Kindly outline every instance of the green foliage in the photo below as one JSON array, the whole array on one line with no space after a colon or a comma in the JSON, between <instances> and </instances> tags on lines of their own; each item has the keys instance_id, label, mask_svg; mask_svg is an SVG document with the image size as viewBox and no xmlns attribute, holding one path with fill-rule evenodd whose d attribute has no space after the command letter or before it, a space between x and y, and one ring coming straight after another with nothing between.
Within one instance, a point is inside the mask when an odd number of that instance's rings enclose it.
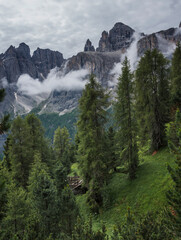
<instances>
[{"instance_id":1,"label":"green foliage","mask_svg":"<svg viewBox=\"0 0 181 240\"><path fill-rule=\"evenodd\" d=\"M31 149L31 137L29 133L29 129L27 124L21 117L17 117L13 122L11 128L11 133L9 136L8 149L5 156L5 159L7 159L7 163L8 165L10 161L10 170L12 170L13 179L15 179L16 183L20 186L26 187L29 175L29 171L31 166L31 164L33 161L33 153Z\"/></svg>"},{"instance_id":2,"label":"green foliage","mask_svg":"<svg viewBox=\"0 0 181 240\"><path fill-rule=\"evenodd\" d=\"M33 164L29 179L29 184L28 188L29 192L29 200L31 207L31 212L30 217L31 219L31 215L35 218L35 222L36 226L38 229L38 239L44 239L49 236L50 233L54 233L55 229L56 227L57 229L56 221L56 217L59 217L55 214L57 213L56 202L56 189L53 181L49 175L47 169L48 171L47 166L43 163L41 161L40 155L35 155L34 164Z\"/></svg>"},{"instance_id":3,"label":"green foliage","mask_svg":"<svg viewBox=\"0 0 181 240\"><path fill-rule=\"evenodd\" d=\"M128 167L129 177L130 179L134 179L136 176L136 169L138 165L138 152L136 140L136 131L135 118L133 114L133 83L132 81L133 77L130 69L130 65L127 56L123 62L122 73L118 80L117 90L116 93L117 93L115 105L114 107L115 111L115 117L117 125L118 130L117 132L118 144L122 162L125 161L128 163Z\"/></svg>"},{"instance_id":4,"label":"green foliage","mask_svg":"<svg viewBox=\"0 0 181 240\"><path fill-rule=\"evenodd\" d=\"M81 170L81 174L84 180L84 184L88 187L89 191L89 197L88 197L90 205L94 211L98 211L98 206L102 205L102 199L100 189L105 180L106 174L106 153L104 150L106 149L105 140L105 128L104 128L106 121L106 110L105 110L108 105L108 95L104 91L101 86L98 82L96 82L95 78L92 74L87 85L86 85L79 102L79 109L80 113L78 122L77 122L79 142L78 147L78 154L77 158L79 162L79 166Z\"/></svg>"},{"instance_id":5,"label":"green foliage","mask_svg":"<svg viewBox=\"0 0 181 240\"><path fill-rule=\"evenodd\" d=\"M165 138L165 125L169 120L169 95L168 72L168 61L164 57L159 51L155 49L152 51L148 50L144 55L139 62L138 67L136 71L136 87L135 91L136 95L136 111L138 122L139 132L143 145L147 142L148 139L151 139L151 150L157 150L166 143Z\"/></svg>"},{"instance_id":6,"label":"green foliage","mask_svg":"<svg viewBox=\"0 0 181 240\"><path fill-rule=\"evenodd\" d=\"M130 181L125 174L116 172L110 180L107 186L104 186L104 194L103 196L105 207L100 209L100 214L95 216L93 219L93 229L97 230L101 228L101 222L105 222L107 230L109 235L111 235L115 224L118 223L121 225L124 223L124 216L126 215L128 206L135 212L134 216L139 219L139 216L144 216L149 212L153 212L153 216L167 205L167 200L165 194L171 187L172 183L170 175L167 170L167 163L169 163L173 168L174 164L174 158L169 152L167 148L159 150L156 155L152 156L152 155L145 154L140 165L137 170L137 177L134 181ZM87 219L87 215L90 211L86 203L86 194L81 196L77 196L77 202L79 206L81 214Z\"/></svg>"},{"instance_id":7,"label":"green foliage","mask_svg":"<svg viewBox=\"0 0 181 240\"><path fill-rule=\"evenodd\" d=\"M83 219L78 218L77 223L74 230L72 237L72 240L83 240L87 239L92 240L108 240L108 235L107 237L105 225L102 225L102 229L97 231L93 231L92 223L92 219L90 217L89 220L87 222L83 221Z\"/></svg>"},{"instance_id":8,"label":"green foliage","mask_svg":"<svg viewBox=\"0 0 181 240\"><path fill-rule=\"evenodd\" d=\"M45 132L45 136L53 140L55 130L59 127L61 128L66 127L68 130L71 138L74 139L75 134L76 130L75 124L76 124L78 116L78 111L76 108L69 113L65 113L64 115L60 115L57 113L46 113L38 115L37 115L40 120L41 120L42 124L46 131Z\"/></svg>"},{"instance_id":9,"label":"green foliage","mask_svg":"<svg viewBox=\"0 0 181 240\"><path fill-rule=\"evenodd\" d=\"M19 239L23 239L24 235L24 230L26 225L26 221L28 214L28 210L29 210L26 198L27 194L25 190L21 187L17 187L16 184L12 183L8 186L7 200L6 213L4 218L2 222L2 229L0 230L1 236L2 234L2 239L11 239L15 236Z\"/></svg>"},{"instance_id":10,"label":"green foliage","mask_svg":"<svg viewBox=\"0 0 181 240\"><path fill-rule=\"evenodd\" d=\"M169 146L170 150L174 153L176 166L177 167L173 168L168 165L168 169L171 176L174 184L173 188L168 191L167 196L168 202L170 206L170 211L169 215L174 228L177 233L178 236L181 237L180 227L181 221L181 114L179 110L177 110L174 122L170 122L167 126L167 134Z\"/></svg>"},{"instance_id":11,"label":"green foliage","mask_svg":"<svg viewBox=\"0 0 181 240\"><path fill-rule=\"evenodd\" d=\"M139 220L135 218L134 213L133 215L128 207L128 210L125 223L117 227L117 229L114 229L112 240L115 239L115 235L116 237L117 235L117 239L134 240L163 240L161 239L170 240L172 236L172 235L169 230L169 226L167 225L166 224L164 220L163 215L158 215L156 216L151 213L148 213L148 214L144 216L140 216Z\"/></svg>"},{"instance_id":12,"label":"green foliage","mask_svg":"<svg viewBox=\"0 0 181 240\"><path fill-rule=\"evenodd\" d=\"M181 108L181 46L179 42L178 42L177 46L173 55L171 69L171 97L172 107L174 111L174 113L177 108Z\"/></svg>"}]
</instances>

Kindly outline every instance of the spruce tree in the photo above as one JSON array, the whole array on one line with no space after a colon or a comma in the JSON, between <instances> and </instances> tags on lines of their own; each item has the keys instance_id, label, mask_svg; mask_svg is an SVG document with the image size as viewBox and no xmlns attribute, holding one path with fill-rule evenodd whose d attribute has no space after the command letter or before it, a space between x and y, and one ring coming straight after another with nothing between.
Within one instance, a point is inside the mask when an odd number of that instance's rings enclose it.
<instances>
[{"instance_id":1,"label":"spruce tree","mask_svg":"<svg viewBox=\"0 0 181 240\"><path fill-rule=\"evenodd\" d=\"M126 161L128 164L129 179L134 179L136 175L136 169L138 165L138 155L136 139L136 129L135 118L133 115L133 76L130 69L130 65L127 56L123 62L122 73L118 80L117 90L116 93L117 93L116 100L114 108L115 112L115 117L117 125L118 130L117 131L118 143L120 151L122 161Z\"/></svg>"},{"instance_id":2,"label":"spruce tree","mask_svg":"<svg viewBox=\"0 0 181 240\"><path fill-rule=\"evenodd\" d=\"M168 144L170 149L175 156L175 159L176 167L171 168L173 167L168 166L168 169L171 175L171 177L173 181L173 187L172 189L168 191L167 196L168 202L170 206L170 211L169 215L171 220L171 224L173 224L174 231L177 233L178 237L181 237L180 227L181 223L181 114L179 110L177 110L175 118L175 121L168 124L167 126L167 130Z\"/></svg>"},{"instance_id":3,"label":"spruce tree","mask_svg":"<svg viewBox=\"0 0 181 240\"><path fill-rule=\"evenodd\" d=\"M88 193L89 197L88 198L89 203L93 210L98 211L99 206L102 205L102 198L100 189L104 183L105 169L107 169L106 163L105 148L105 133L106 113L106 107L108 107L108 96L103 89L100 84L96 81L94 76L91 74L89 81L86 85L79 102L79 119L77 123L78 131L79 142L78 147L78 154L77 158L79 162L79 166L81 173L83 177L84 183L89 190Z\"/></svg>"},{"instance_id":4,"label":"spruce tree","mask_svg":"<svg viewBox=\"0 0 181 240\"><path fill-rule=\"evenodd\" d=\"M69 133L66 127L62 128L58 127L55 132L54 135L54 143L53 141L55 160L56 158L56 163L59 165L61 163L66 171L67 172L67 176L70 171L70 165L72 161L73 163L74 153L72 147L72 145Z\"/></svg>"},{"instance_id":5,"label":"spruce tree","mask_svg":"<svg viewBox=\"0 0 181 240\"><path fill-rule=\"evenodd\" d=\"M17 185L21 186L26 187L32 162L33 162L33 152L31 148L31 137L29 133L29 128L27 124L21 117L17 117L13 122L11 128L11 133L9 136L8 148L5 157L9 161L10 159L10 168L13 178L16 181Z\"/></svg>"},{"instance_id":6,"label":"spruce tree","mask_svg":"<svg viewBox=\"0 0 181 240\"><path fill-rule=\"evenodd\" d=\"M29 208L28 207L27 198L27 194L25 190L21 187L17 187L15 183L13 181L12 183L8 185L7 202L6 207L6 211L5 216L2 223L2 228L0 231L1 235L3 236L2 239L14 239L15 235L18 239L23 239L25 232L26 222L28 215Z\"/></svg>"},{"instance_id":7,"label":"spruce tree","mask_svg":"<svg viewBox=\"0 0 181 240\"><path fill-rule=\"evenodd\" d=\"M154 51L149 50L146 52L139 62L136 72L136 91L135 89L136 97L136 110L138 122L139 132L140 137L143 144L145 144L151 138L151 150L158 150L162 146L166 144L165 133L165 125L169 120L169 95L168 72L168 62L166 58L156 49L152 50Z\"/></svg>"},{"instance_id":8,"label":"spruce tree","mask_svg":"<svg viewBox=\"0 0 181 240\"><path fill-rule=\"evenodd\" d=\"M52 155L50 149L48 141L45 139L44 134L44 129L42 126L41 122L35 114L28 114L25 119L25 121L27 124L29 128L30 146L32 158L33 159L35 154L38 153L40 153L42 161L48 165L50 171L51 173L53 162Z\"/></svg>"},{"instance_id":9,"label":"spruce tree","mask_svg":"<svg viewBox=\"0 0 181 240\"><path fill-rule=\"evenodd\" d=\"M29 196L30 208L31 213L29 218L35 220L31 220L32 224L31 228L36 229L37 233L37 239L47 239L51 232L55 238L58 229L59 231L58 224L58 220L60 216L57 215L57 210L56 199L57 191L53 181L48 173L48 169L46 164L42 163L40 154L36 154L35 156L33 165L30 173L28 185Z\"/></svg>"},{"instance_id":10,"label":"spruce tree","mask_svg":"<svg viewBox=\"0 0 181 240\"><path fill-rule=\"evenodd\" d=\"M172 58L171 73L171 100L173 114L175 112L177 108L181 109L181 45L179 41L178 43Z\"/></svg>"}]
</instances>

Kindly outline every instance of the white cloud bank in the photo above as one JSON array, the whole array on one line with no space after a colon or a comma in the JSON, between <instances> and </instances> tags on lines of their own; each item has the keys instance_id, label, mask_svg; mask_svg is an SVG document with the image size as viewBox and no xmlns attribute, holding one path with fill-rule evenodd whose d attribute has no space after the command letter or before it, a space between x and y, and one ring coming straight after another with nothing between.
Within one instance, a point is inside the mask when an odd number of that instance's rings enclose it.
<instances>
[{"instance_id":1,"label":"white cloud bank","mask_svg":"<svg viewBox=\"0 0 181 240\"><path fill-rule=\"evenodd\" d=\"M88 70L84 69L76 71L69 72L69 73L65 75L61 75L61 74L56 67L55 69L52 69L46 79L42 82L38 79L35 79L31 78L28 74L24 74L20 76L17 83L18 89L20 91L24 94L27 95L35 95L43 93L49 93L54 90L59 90L57 91L64 90L79 90L83 89L86 83L85 77L88 75Z\"/></svg>"},{"instance_id":2,"label":"white cloud bank","mask_svg":"<svg viewBox=\"0 0 181 240\"><path fill-rule=\"evenodd\" d=\"M113 75L113 78L111 82L109 82L109 86L111 87L116 85L118 80L118 77L121 75L122 71L122 64L126 56L127 56L128 59L130 63L131 71L133 71L135 70L139 60L137 52L137 44L141 37L142 36L138 33L136 31L133 35L133 41L130 46L124 54L122 54L120 58L120 62L115 64L113 68L110 72L111 75Z\"/></svg>"}]
</instances>

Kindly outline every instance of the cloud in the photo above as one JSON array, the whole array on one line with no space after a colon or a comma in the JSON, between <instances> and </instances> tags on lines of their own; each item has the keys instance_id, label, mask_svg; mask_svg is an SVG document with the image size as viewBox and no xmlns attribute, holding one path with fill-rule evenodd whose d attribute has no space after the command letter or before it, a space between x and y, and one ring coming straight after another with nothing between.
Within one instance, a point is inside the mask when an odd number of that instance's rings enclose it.
<instances>
[{"instance_id":1,"label":"cloud","mask_svg":"<svg viewBox=\"0 0 181 240\"><path fill-rule=\"evenodd\" d=\"M8 82L6 78L5 77L1 79L1 84L3 88L6 88L8 86Z\"/></svg>"},{"instance_id":2,"label":"cloud","mask_svg":"<svg viewBox=\"0 0 181 240\"><path fill-rule=\"evenodd\" d=\"M159 49L163 54L164 56L170 58L173 53L176 47L176 45L172 42L165 39L159 34L156 34L156 36L158 40Z\"/></svg>"},{"instance_id":3,"label":"cloud","mask_svg":"<svg viewBox=\"0 0 181 240\"><path fill-rule=\"evenodd\" d=\"M88 74L88 70L84 69L70 72L64 76L63 73L59 72L57 68L51 70L51 71L47 77L43 82L39 81L39 79L35 79L31 78L28 74L24 74L20 76L18 80L17 85L19 91L26 95L35 95L43 93L49 93L54 90L59 90L57 91L66 90L79 90L83 89L86 83L85 79Z\"/></svg>"},{"instance_id":4,"label":"cloud","mask_svg":"<svg viewBox=\"0 0 181 240\"><path fill-rule=\"evenodd\" d=\"M109 82L109 86L113 86L117 84L118 78L121 74L122 70L122 64L126 56L127 56L128 59L130 63L131 72L135 70L138 63L139 57L138 59L137 48L137 44L141 37L142 36L138 33L136 31L133 35L133 41L130 46L125 53L120 56L120 62L115 64L113 69L110 72L110 74L114 76L111 82Z\"/></svg>"},{"instance_id":5,"label":"cloud","mask_svg":"<svg viewBox=\"0 0 181 240\"><path fill-rule=\"evenodd\" d=\"M85 43L88 37L97 48L101 33L104 30L109 31L115 23L120 21L141 32L150 33L154 32L174 26L178 26L180 19L181 0L152 0L148 1L142 0L122 0L113 2L109 0L91 0L93 1L81 0L77 1L73 0L33 0L29 1L25 0L10 0L6 1L0 0L0 35L1 39L0 52L4 52L10 45L18 46L20 42L24 42L28 44L33 51L38 47L43 48L48 48L62 52L65 58L71 57L74 54L83 50Z\"/></svg>"}]
</instances>

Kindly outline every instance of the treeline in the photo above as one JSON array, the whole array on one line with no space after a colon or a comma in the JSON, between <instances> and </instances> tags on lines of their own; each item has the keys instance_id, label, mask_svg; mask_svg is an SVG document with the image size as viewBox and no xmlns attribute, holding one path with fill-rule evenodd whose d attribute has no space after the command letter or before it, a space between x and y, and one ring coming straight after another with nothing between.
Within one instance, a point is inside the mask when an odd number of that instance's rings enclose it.
<instances>
[{"instance_id":1,"label":"treeline","mask_svg":"<svg viewBox=\"0 0 181 240\"><path fill-rule=\"evenodd\" d=\"M166 146L168 141L171 150L176 155L177 170L168 167L174 183L174 187L167 195L169 209L159 213L157 218L151 213L137 220L128 209L127 219L124 225L116 226L111 239L175 239L180 236L181 211L180 213L181 180L181 115L179 111L181 107L181 46L178 44L173 56L171 64L158 50L147 51L141 59L135 72L131 72L129 60L125 58L122 69L116 88L116 95L114 99L110 96L110 92L102 87L91 74L89 81L86 85L79 102L79 116L77 124L77 134L72 142L66 128L59 128L55 131L53 145L44 136L44 131L38 118L32 113L24 118L18 117L12 122L10 131L4 149L4 158L0 165L0 239L44 240L59 239L71 239L75 240L94 239L101 240L108 239L105 226L98 232L93 232L91 220L86 224L81 217L73 194L69 186L67 178L73 163L77 162L83 183L87 190L86 198L92 212L99 214L100 209L104 206L106 195L105 190L109 181L116 172L127 174L130 181L134 181L139 163L139 153L145 145L149 145L150 152L157 151L162 147ZM113 108L114 125L106 129L109 116L107 111L111 104ZM6 118L4 122L7 130Z\"/></svg>"},{"instance_id":2,"label":"treeline","mask_svg":"<svg viewBox=\"0 0 181 240\"><path fill-rule=\"evenodd\" d=\"M18 117L12 122L11 131L6 141L4 154L4 158L0 166L0 239L63 239L64 236L71 236L78 213L78 209L76 205L75 198L67 182L67 176L70 171L70 166L74 159L74 147L71 142L68 132L66 128L61 129L59 128L55 131L53 147L44 137L44 131L39 120L34 114L30 114L24 119Z\"/></svg>"}]
</instances>

